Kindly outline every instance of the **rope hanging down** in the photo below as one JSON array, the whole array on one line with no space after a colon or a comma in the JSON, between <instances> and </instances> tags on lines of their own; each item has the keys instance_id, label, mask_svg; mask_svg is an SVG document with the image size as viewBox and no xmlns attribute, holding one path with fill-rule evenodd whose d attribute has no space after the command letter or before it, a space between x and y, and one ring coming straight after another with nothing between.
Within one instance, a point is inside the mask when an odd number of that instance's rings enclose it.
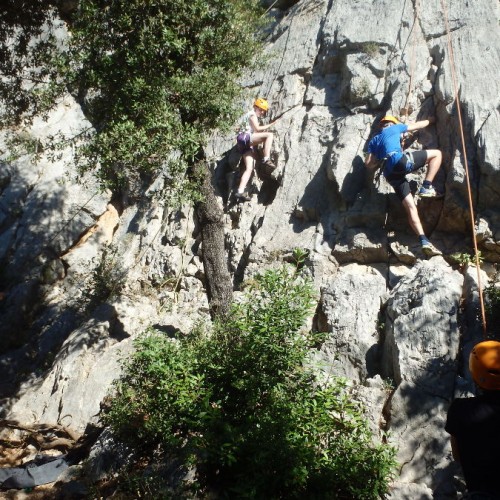
<instances>
[{"instance_id":1,"label":"rope hanging down","mask_svg":"<svg viewBox=\"0 0 500 500\"><path fill-rule=\"evenodd\" d=\"M468 166L462 118L459 99L456 73L455 69L454 56L448 20L448 14L445 0L441 0L447 36L451 73L455 95L454 97L458 114L459 125L466 177L472 232L476 264L480 306L483 326L483 335L486 336L486 318L481 281L480 263L477 242L475 226L475 218L473 208L473 204Z\"/></svg>"},{"instance_id":2,"label":"rope hanging down","mask_svg":"<svg viewBox=\"0 0 500 500\"><path fill-rule=\"evenodd\" d=\"M410 58L410 62L409 83L408 90L403 108L402 109L402 122L404 123L407 117L411 114L409 109L411 96L412 96L413 88L414 75L416 64L416 37L415 28L419 18L419 0L416 0L415 2L413 23L410 31L409 40L411 37Z\"/></svg>"}]
</instances>

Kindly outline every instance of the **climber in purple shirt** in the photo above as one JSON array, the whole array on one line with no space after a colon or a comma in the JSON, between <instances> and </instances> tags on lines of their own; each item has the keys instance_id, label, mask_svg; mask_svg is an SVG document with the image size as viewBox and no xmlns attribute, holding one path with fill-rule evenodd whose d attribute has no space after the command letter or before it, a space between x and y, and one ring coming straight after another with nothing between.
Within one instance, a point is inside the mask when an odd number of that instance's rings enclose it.
<instances>
[{"instance_id":1,"label":"climber in purple shirt","mask_svg":"<svg viewBox=\"0 0 500 500\"><path fill-rule=\"evenodd\" d=\"M434 119L428 119L409 124L400 123L394 116L386 115L380 121L381 131L371 139L368 145L368 155L365 161L366 167L373 169L383 162L382 173L397 194L407 214L410 226L419 237L423 252L429 256L441 254L426 237L419 217L418 212L406 175L427 165L427 173L423 184L418 193L420 197L433 197L438 198L444 196L433 188L432 182L440 167L442 159L441 151L433 149L403 152L400 138L403 133L423 128L434 122Z\"/></svg>"}]
</instances>

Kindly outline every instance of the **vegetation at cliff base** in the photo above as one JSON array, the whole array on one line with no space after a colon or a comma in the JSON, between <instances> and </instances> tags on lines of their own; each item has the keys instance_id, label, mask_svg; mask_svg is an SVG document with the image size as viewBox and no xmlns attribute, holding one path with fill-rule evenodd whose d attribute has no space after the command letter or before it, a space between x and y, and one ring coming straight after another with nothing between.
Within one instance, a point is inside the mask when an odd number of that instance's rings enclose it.
<instances>
[{"instance_id":1,"label":"vegetation at cliff base","mask_svg":"<svg viewBox=\"0 0 500 500\"><path fill-rule=\"evenodd\" d=\"M394 450L386 444L375 444L360 405L351 399L346 383L341 378L322 384L307 363L307 353L316 340L313 334L304 332L303 323L313 304L313 293L310 283L289 267L257 275L249 285L245 297L234 305L228 317L215 323L211 332L196 329L186 336L171 338L159 331L151 331L137 342L135 354L125 363L123 376L115 385L115 393L105 419L119 438L146 454L147 450L158 449L187 465L196 466L197 480L193 485L199 493L207 490L229 498L341 498L378 499L387 491L394 465Z\"/></svg>"}]
</instances>

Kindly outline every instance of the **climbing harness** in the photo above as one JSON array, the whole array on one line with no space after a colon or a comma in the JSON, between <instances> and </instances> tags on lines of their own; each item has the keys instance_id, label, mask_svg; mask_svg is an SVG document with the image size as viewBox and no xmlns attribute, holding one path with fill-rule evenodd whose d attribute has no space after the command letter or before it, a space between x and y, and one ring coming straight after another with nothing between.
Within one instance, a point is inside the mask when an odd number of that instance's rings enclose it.
<instances>
[{"instance_id":1,"label":"climbing harness","mask_svg":"<svg viewBox=\"0 0 500 500\"><path fill-rule=\"evenodd\" d=\"M486 316L481 282L480 269L480 262L476 235L475 220L469 172L462 118L460 106L456 72L455 69L454 54L451 39L451 35L448 20L448 13L445 0L441 0L443 14L447 36L448 48L449 52L451 73L454 90L454 96L458 117L464 163L470 213L472 234L476 263L479 299L481 312L484 336L486 336Z\"/></svg>"}]
</instances>

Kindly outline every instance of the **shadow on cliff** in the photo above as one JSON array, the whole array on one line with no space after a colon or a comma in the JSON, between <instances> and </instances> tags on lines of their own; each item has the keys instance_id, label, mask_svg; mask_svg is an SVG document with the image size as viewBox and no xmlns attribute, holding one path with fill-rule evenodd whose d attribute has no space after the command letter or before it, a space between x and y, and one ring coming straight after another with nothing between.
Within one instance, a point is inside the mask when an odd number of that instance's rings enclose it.
<instances>
[{"instance_id":1,"label":"shadow on cliff","mask_svg":"<svg viewBox=\"0 0 500 500\"><path fill-rule=\"evenodd\" d=\"M15 398L21 387L25 390L39 387L43 384L45 375L51 372L57 363L64 363L65 358L78 352L92 350L97 353L109 347L109 340L120 342L129 336L124 325L119 319L117 311L113 305L105 303L100 305L89 311L83 311L75 307L66 307L62 305L47 307L32 325L28 342L19 348L10 350L0 357L0 396L1 406L0 417L7 417L11 403L9 398ZM105 325L106 334L101 325Z\"/></svg>"},{"instance_id":2,"label":"shadow on cliff","mask_svg":"<svg viewBox=\"0 0 500 500\"><path fill-rule=\"evenodd\" d=\"M10 226L1 226L6 231L23 224L23 229L17 232L19 241L11 240L9 250L3 260L0 288L3 292L0 307L0 396L2 403L1 416L7 416L9 408L9 398L15 398L21 387L28 388L42 383L44 375L52 369L54 362L64 356L60 348L75 330L91 320L109 323L109 336L121 341L127 334L113 306L104 303L101 296L97 301L81 290L95 283L83 283L79 277L68 278L76 293L62 294L61 281L67 279L67 266L60 257L62 244L72 247L74 237L78 242L82 233L76 230L82 223L71 218L58 224L52 231L48 232L46 220L47 212L58 213L62 211L62 200L70 193L61 191L43 202L43 209L29 211L35 213L28 219L12 220ZM93 343L88 337L76 335L73 344L76 349L84 349ZM30 204L38 206L41 200L30 200ZM63 230L68 232L61 236ZM27 217L28 209L23 217Z\"/></svg>"},{"instance_id":3,"label":"shadow on cliff","mask_svg":"<svg viewBox=\"0 0 500 500\"><path fill-rule=\"evenodd\" d=\"M68 277L68 266L63 257L67 252L78 245L82 238L97 221L97 215L86 207L100 191L83 193L81 200L63 183L51 180L32 187L30 177L15 169L7 180L3 179L0 188L1 217L0 222L0 329L0 399L14 397L21 386L26 387L50 369L61 347L73 331L92 316L101 314L96 309L97 304L85 298L82 289L89 285L78 275ZM116 313L108 315L117 339L125 333L116 322ZM115 196L110 203L117 203ZM8 409L3 405L2 413ZM93 273L89 267L86 272Z\"/></svg>"},{"instance_id":4,"label":"shadow on cliff","mask_svg":"<svg viewBox=\"0 0 500 500\"><path fill-rule=\"evenodd\" d=\"M0 226L0 290L2 294L0 302L0 355L10 350L22 347L26 342L30 342L41 326L39 319L43 316L45 308L41 303L50 292L52 285L63 278L66 272L59 256L63 250L63 245L71 245L71 238L79 235L78 211L69 218L69 213L64 211L64 200L71 199L72 193L63 186L49 184L43 187L35 188L28 186L28 180L20 174L9 179L9 183L0 191L0 205L2 209L2 220ZM60 216L64 212L68 219Z\"/></svg>"},{"instance_id":5,"label":"shadow on cliff","mask_svg":"<svg viewBox=\"0 0 500 500\"><path fill-rule=\"evenodd\" d=\"M319 223L322 224L323 240L328 242L332 247L335 234L334 225L332 216L336 211L342 207L342 201L338 194L338 188L335 182L329 179L327 173L327 169L331 160L331 147L329 147L324 154L320 165L312 178L305 188L302 196L297 203L295 210L291 215L289 221L292 225L294 232L300 233L306 229Z\"/></svg>"},{"instance_id":6,"label":"shadow on cliff","mask_svg":"<svg viewBox=\"0 0 500 500\"><path fill-rule=\"evenodd\" d=\"M242 157L235 146L221 154L221 158L216 163L214 168L212 181L216 194L221 197L226 212L236 207L238 203L234 196L243 171L243 164ZM280 179L267 172L262 164L262 151L257 149L255 167L246 189L252 194L258 193L258 203L266 206L272 204L275 198L278 189L280 185ZM256 186L256 180L260 184L260 188Z\"/></svg>"},{"instance_id":7,"label":"shadow on cliff","mask_svg":"<svg viewBox=\"0 0 500 500\"><path fill-rule=\"evenodd\" d=\"M399 474L404 478L407 473L413 483L426 483L433 491L433 498L437 500L453 499L457 498L457 490L463 490L465 484L460 480L461 472L459 464L452 459L449 435L445 430L446 414L453 398L457 364L443 357L435 357L419 368L418 373L409 380L403 380L392 395L385 412L388 419L388 432L403 433L399 438L403 440L406 451L406 461L400 464Z\"/></svg>"},{"instance_id":8,"label":"shadow on cliff","mask_svg":"<svg viewBox=\"0 0 500 500\"><path fill-rule=\"evenodd\" d=\"M363 158L358 154L353 158L348 172L342 180L340 186L337 181L329 178L327 172L331 164L331 152L329 149L324 156L320 167L305 189L304 193L290 219L295 232L299 233L311 226L320 224L323 241L332 251L337 243L341 242L351 248L354 253L347 259L364 261L362 257L353 254L360 251L363 253L363 249L358 249L352 240L360 233L374 245L385 244L385 238L381 238L380 230L384 229L386 221L387 205L386 195L379 195L373 187L373 177L365 167Z\"/></svg>"}]
</instances>

